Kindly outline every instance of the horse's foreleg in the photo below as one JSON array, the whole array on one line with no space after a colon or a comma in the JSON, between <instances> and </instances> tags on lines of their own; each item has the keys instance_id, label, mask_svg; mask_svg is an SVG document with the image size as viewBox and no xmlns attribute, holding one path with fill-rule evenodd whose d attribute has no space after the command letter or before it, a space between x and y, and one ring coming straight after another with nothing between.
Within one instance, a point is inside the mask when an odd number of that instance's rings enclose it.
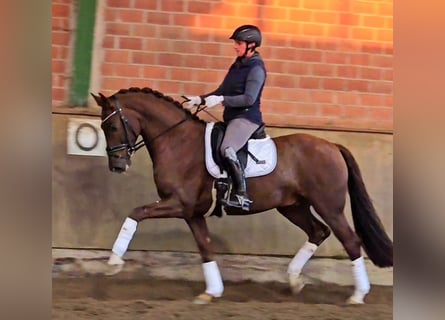
<instances>
[{"instance_id":1,"label":"horse's foreleg","mask_svg":"<svg viewBox=\"0 0 445 320\"><path fill-rule=\"evenodd\" d=\"M167 199L165 200L157 201L151 204L135 208L125 220L115 241L107 264L112 268L105 273L108 275L112 275L121 271L124 264L123 255L125 254L137 228L138 223L143 220L149 218L170 218L174 217L179 218L183 217L183 208L177 200L173 199Z\"/></svg>"},{"instance_id":2,"label":"horse's foreleg","mask_svg":"<svg viewBox=\"0 0 445 320\"><path fill-rule=\"evenodd\" d=\"M206 222L204 217L194 217L186 220L193 234L201 255L203 272L206 284L206 291L195 298L194 303L199 304L206 304L212 301L213 298L221 297L224 289L223 283L217 263L213 259L213 253L211 247L211 242Z\"/></svg>"}]
</instances>

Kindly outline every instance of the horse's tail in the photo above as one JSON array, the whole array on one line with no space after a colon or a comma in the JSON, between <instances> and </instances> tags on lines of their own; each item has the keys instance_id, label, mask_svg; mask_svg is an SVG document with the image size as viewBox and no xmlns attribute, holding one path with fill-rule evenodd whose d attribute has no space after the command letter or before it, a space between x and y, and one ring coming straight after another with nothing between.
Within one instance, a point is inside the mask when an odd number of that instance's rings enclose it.
<instances>
[{"instance_id":1,"label":"horse's tail","mask_svg":"<svg viewBox=\"0 0 445 320\"><path fill-rule=\"evenodd\" d=\"M379 267L388 267L393 266L393 244L386 232L381 221L377 215L369 195L364 184L358 164L349 150L342 145L336 144L347 164L348 172L348 186L353 220L356 233L362 241L363 248L372 262Z\"/></svg>"}]
</instances>

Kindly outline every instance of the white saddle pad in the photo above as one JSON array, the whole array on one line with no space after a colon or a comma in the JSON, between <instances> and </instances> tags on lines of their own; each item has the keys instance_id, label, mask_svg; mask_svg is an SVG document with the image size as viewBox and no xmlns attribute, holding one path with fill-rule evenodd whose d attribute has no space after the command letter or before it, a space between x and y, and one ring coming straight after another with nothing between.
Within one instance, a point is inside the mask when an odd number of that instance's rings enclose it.
<instances>
[{"instance_id":1,"label":"white saddle pad","mask_svg":"<svg viewBox=\"0 0 445 320\"><path fill-rule=\"evenodd\" d=\"M245 174L246 178L266 175L270 173L275 169L277 161L277 156L276 147L274 142L268 135L263 139L252 139L248 141L248 149L255 157L257 159L264 163L257 164L249 154L247 157L247 164L245 170ZM218 178L227 177L227 172L221 173L219 167L215 162L212 155L211 144L211 134L214 124L212 121L206 125L205 140L205 157L206 167L208 171L213 177Z\"/></svg>"}]
</instances>

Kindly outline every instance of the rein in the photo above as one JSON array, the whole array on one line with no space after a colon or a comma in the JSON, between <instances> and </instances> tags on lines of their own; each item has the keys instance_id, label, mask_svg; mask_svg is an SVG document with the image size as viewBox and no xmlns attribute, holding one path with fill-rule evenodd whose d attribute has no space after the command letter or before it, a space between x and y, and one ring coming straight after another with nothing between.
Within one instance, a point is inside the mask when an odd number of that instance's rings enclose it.
<instances>
[{"instance_id":1,"label":"rein","mask_svg":"<svg viewBox=\"0 0 445 320\"><path fill-rule=\"evenodd\" d=\"M117 109L107 116L106 118L102 120L102 124L104 123L112 117L117 114L119 114L122 123L125 131L125 135L126 143L117 145L112 147L107 147L106 150L108 155L111 155L116 152L121 150L126 149L130 156L145 145L145 142L142 140L138 142L134 145L131 144L129 138L129 131L130 129L137 138L137 134L131 126L128 120L123 113L123 110L119 101L116 97L112 97L115 103ZM185 118L180 121L172 126L166 129L151 139L146 143L150 143L183 123L188 119L187 114L185 114Z\"/></svg>"}]
</instances>

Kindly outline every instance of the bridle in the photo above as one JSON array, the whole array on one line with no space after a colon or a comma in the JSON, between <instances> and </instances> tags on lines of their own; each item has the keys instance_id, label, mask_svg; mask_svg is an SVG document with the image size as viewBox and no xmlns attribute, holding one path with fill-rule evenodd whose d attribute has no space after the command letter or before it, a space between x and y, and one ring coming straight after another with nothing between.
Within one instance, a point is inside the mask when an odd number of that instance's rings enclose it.
<instances>
[{"instance_id":1,"label":"bridle","mask_svg":"<svg viewBox=\"0 0 445 320\"><path fill-rule=\"evenodd\" d=\"M101 124L103 124L115 115L119 114L125 133L125 143L106 148L108 156L112 156L115 153L121 150L127 150L128 155L131 157L134 153L145 145L145 142L142 140L134 144L130 143L129 134L130 130L136 138L138 135L133 128L129 122L127 117L124 116L123 110L119 101L115 95L109 98L113 100L116 107L116 110L115 110L102 120ZM185 118L180 121L172 126L161 132L161 133L150 139L149 144L153 141L184 122L188 119L187 114L186 114Z\"/></svg>"}]
</instances>

